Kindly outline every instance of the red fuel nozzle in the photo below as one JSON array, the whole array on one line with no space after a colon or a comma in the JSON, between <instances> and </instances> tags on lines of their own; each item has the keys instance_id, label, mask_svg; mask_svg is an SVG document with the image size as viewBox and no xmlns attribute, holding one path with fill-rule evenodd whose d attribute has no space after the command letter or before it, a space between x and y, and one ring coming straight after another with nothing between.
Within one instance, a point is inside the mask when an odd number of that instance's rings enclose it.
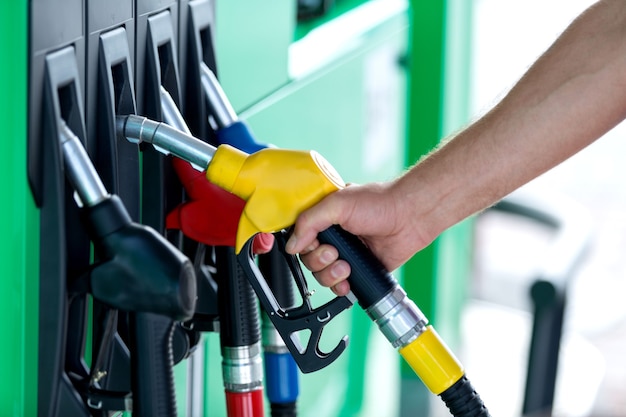
<instances>
[{"instance_id":1,"label":"red fuel nozzle","mask_svg":"<svg viewBox=\"0 0 626 417\"><path fill-rule=\"evenodd\" d=\"M234 247L239 220L245 205L245 201L206 180L206 172L201 172L195 169L187 162L178 158L173 158L173 164L174 168L187 193L187 201L179 205L169 213L166 219L166 229L179 229L189 238L210 246L229 246ZM253 245L253 251L258 254L269 252L273 246L274 238L272 234L266 233L256 234Z\"/></svg>"}]
</instances>

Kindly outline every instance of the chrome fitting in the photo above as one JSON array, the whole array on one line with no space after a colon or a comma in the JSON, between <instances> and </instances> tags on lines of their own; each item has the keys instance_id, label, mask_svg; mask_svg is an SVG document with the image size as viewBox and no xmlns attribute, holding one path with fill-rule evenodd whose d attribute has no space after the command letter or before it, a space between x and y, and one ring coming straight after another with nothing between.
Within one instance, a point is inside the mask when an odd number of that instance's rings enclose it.
<instances>
[{"instance_id":1,"label":"chrome fitting","mask_svg":"<svg viewBox=\"0 0 626 417\"><path fill-rule=\"evenodd\" d=\"M261 353L260 342L250 346L232 347L222 347L222 367L224 386L226 390L233 392L248 392L253 391L262 387L263 379L263 367Z\"/></svg>"},{"instance_id":2,"label":"chrome fitting","mask_svg":"<svg viewBox=\"0 0 626 417\"><path fill-rule=\"evenodd\" d=\"M290 352L280 334L274 326L269 319L264 319L262 325L262 332L263 348L264 352L268 353L281 354Z\"/></svg>"},{"instance_id":3,"label":"chrome fitting","mask_svg":"<svg viewBox=\"0 0 626 417\"><path fill-rule=\"evenodd\" d=\"M421 333L425 331L428 320L414 302L408 298L405 292L401 287L397 285L379 301L365 311L369 316L378 326L381 331L392 344L394 348L399 348L408 344L417 338Z\"/></svg>"}]
</instances>

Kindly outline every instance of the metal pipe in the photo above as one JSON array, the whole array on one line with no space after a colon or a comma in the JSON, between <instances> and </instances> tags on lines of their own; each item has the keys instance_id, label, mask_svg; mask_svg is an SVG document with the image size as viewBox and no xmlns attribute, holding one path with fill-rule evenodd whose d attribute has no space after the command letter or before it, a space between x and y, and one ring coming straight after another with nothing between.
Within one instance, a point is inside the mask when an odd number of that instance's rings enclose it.
<instances>
[{"instance_id":1,"label":"metal pipe","mask_svg":"<svg viewBox=\"0 0 626 417\"><path fill-rule=\"evenodd\" d=\"M238 121L238 117L217 79L215 75L203 61L200 65L201 73L201 80L202 88L206 96L208 105L209 106L214 119L219 129L227 127Z\"/></svg>"},{"instance_id":2,"label":"metal pipe","mask_svg":"<svg viewBox=\"0 0 626 417\"><path fill-rule=\"evenodd\" d=\"M84 147L78 138L62 119L59 122L59 138L65 163L66 176L76 192L81 202L84 206L91 207L110 197L110 196L95 169Z\"/></svg>"},{"instance_id":3,"label":"metal pipe","mask_svg":"<svg viewBox=\"0 0 626 417\"><path fill-rule=\"evenodd\" d=\"M164 154L171 154L189 162L195 168L200 171L206 170L215 153L216 148L192 136L165 123L157 122L141 116L133 115L119 116L116 119L116 127L118 134L124 137L133 144L150 143L158 151Z\"/></svg>"},{"instance_id":4,"label":"metal pipe","mask_svg":"<svg viewBox=\"0 0 626 417\"><path fill-rule=\"evenodd\" d=\"M191 135L191 133L178 107L169 93L163 86L160 86L161 108L164 122L186 134Z\"/></svg>"}]
</instances>

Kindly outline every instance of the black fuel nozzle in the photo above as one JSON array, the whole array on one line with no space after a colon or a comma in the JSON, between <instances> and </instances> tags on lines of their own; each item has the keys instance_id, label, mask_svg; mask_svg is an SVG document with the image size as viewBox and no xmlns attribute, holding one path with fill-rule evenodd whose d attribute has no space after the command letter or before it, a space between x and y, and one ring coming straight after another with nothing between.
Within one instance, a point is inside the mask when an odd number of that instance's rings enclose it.
<instances>
[{"instance_id":1,"label":"black fuel nozzle","mask_svg":"<svg viewBox=\"0 0 626 417\"><path fill-rule=\"evenodd\" d=\"M107 192L80 141L65 123L60 123L59 136L63 152L67 177L76 192L83 223L92 242L98 262L92 266L86 275L88 290L99 300L115 308L126 311L151 312L171 317L178 320L187 319L193 314L196 297L196 281L192 263L163 237L150 228L132 221L122 202L118 197Z\"/></svg>"}]
</instances>

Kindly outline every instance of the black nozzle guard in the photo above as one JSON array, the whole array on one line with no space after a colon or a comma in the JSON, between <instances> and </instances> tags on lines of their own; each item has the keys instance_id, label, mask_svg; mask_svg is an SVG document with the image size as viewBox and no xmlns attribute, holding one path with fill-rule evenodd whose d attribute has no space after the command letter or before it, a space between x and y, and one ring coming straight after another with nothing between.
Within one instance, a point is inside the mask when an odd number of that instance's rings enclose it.
<instances>
[{"instance_id":1,"label":"black nozzle guard","mask_svg":"<svg viewBox=\"0 0 626 417\"><path fill-rule=\"evenodd\" d=\"M253 237L246 243L238 256L238 260L251 285L256 293L262 307L281 336L301 371L307 373L319 370L329 365L336 360L347 347L348 337L344 336L333 350L326 352L322 351L319 345L323 329L328 324L343 311L351 307L353 303L348 297L336 297L320 307L313 308L310 302L310 294L305 277L296 256L287 254L285 248L287 231L282 231L274 234L280 252L284 255L303 302L300 306L286 308L280 305L277 300L255 262L252 247ZM306 347L302 347L298 339L293 336L301 330L310 330L310 335Z\"/></svg>"},{"instance_id":2,"label":"black nozzle guard","mask_svg":"<svg viewBox=\"0 0 626 417\"><path fill-rule=\"evenodd\" d=\"M196 278L192 262L162 236L151 228L132 221L121 201L117 196L113 196L93 206L83 208L81 214L83 222L94 245L95 256L98 262L91 267L88 273L88 288L95 298L115 308L126 311L155 313L170 317L175 320L187 320L193 315L196 301Z\"/></svg>"}]
</instances>

